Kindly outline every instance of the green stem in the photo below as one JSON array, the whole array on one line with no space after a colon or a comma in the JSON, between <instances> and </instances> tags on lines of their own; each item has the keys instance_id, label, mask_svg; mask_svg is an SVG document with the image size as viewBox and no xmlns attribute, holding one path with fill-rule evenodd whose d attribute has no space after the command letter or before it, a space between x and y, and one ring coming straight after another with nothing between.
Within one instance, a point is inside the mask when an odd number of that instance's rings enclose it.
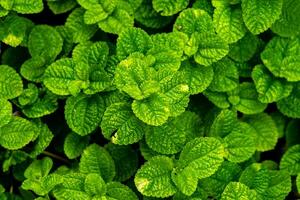
<instances>
[{"instance_id":1,"label":"green stem","mask_svg":"<svg viewBox=\"0 0 300 200\"><path fill-rule=\"evenodd\" d=\"M53 158L61 161L65 163L70 164L70 161L67 159L53 153L47 151L43 151L43 154Z\"/></svg>"}]
</instances>

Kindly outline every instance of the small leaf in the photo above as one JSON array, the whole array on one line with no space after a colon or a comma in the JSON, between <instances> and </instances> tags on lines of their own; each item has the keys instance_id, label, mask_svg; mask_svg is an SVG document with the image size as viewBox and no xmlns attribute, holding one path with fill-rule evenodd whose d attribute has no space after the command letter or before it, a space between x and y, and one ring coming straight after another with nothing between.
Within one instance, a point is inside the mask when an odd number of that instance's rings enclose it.
<instances>
[{"instance_id":1,"label":"small leaf","mask_svg":"<svg viewBox=\"0 0 300 200\"><path fill-rule=\"evenodd\" d=\"M170 16L175 14L184 9L188 6L189 2L189 0L166 0L168 1L162 0L153 0L152 5L153 3L153 8L163 16Z\"/></svg>"},{"instance_id":2,"label":"small leaf","mask_svg":"<svg viewBox=\"0 0 300 200\"><path fill-rule=\"evenodd\" d=\"M254 34L258 34L263 32L270 28L271 26L280 16L283 3L283 0L268 0L265 2L258 0L242 0L242 5L243 17L245 24L250 31Z\"/></svg>"},{"instance_id":3,"label":"small leaf","mask_svg":"<svg viewBox=\"0 0 300 200\"><path fill-rule=\"evenodd\" d=\"M12 111L13 113L12 105L9 101L1 99L0 100L0 128L5 125L9 123L12 118Z\"/></svg>"},{"instance_id":4,"label":"small leaf","mask_svg":"<svg viewBox=\"0 0 300 200\"><path fill-rule=\"evenodd\" d=\"M80 95L73 97L73 96L68 98L66 102L65 109L65 118L69 126L73 131L82 136L88 135L96 129L100 123L105 109L105 105L102 96L98 95L98 94L91 96L87 96L82 94L78 94Z\"/></svg>"},{"instance_id":5,"label":"small leaf","mask_svg":"<svg viewBox=\"0 0 300 200\"><path fill-rule=\"evenodd\" d=\"M295 84L291 94L287 97L278 101L277 104L277 106L280 112L284 114L286 116L293 118L300 118L300 111L299 107L300 103L300 86L299 84Z\"/></svg>"},{"instance_id":6,"label":"small leaf","mask_svg":"<svg viewBox=\"0 0 300 200\"><path fill-rule=\"evenodd\" d=\"M240 200L238 199L249 200L256 199L256 193L255 191L251 191L247 186L241 183L237 182L230 182L226 187L223 193L222 194L221 200Z\"/></svg>"},{"instance_id":7,"label":"small leaf","mask_svg":"<svg viewBox=\"0 0 300 200\"><path fill-rule=\"evenodd\" d=\"M6 65L0 65L0 99L12 99L17 97L21 95L23 89L23 85L22 80L18 73L12 68Z\"/></svg>"},{"instance_id":8,"label":"small leaf","mask_svg":"<svg viewBox=\"0 0 300 200\"><path fill-rule=\"evenodd\" d=\"M281 159L280 164L280 169L288 171L290 175L294 175L295 176L300 173L300 145L295 145L291 147L290 147L285 153Z\"/></svg>"},{"instance_id":9,"label":"small leaf","mask_svg":"<svg viewBox=\"0 0 300 200\"><path fill-rule=\"evenodd\" d=\"M138 200L138 198L137 196L129 187L118 182L109 182L107 185L107 196L110 198L118 200L121 200L125 198L129 200Z\"/></svg>"},{"instance_id":10,"label":"small leaf","mask_svg":"<svg viewBox=\"0 0 300 200\"><path fill-rule=\"evenodd\" d=\"M174 166L173 161L169 158L165 156L156 156L151 159L142 166L138 171L135 177L134 181L137 188L143 195L152 197L163 198L171 196L176 193L176 188L172 182L171 177L171 172Z\"/></svg>"},{"instance_id":11,"label":"small leaf","mask_svg":"<svg viewBox=\"0 0 300 200\"><path fill-rule=\"evenodd\" d=\"M80 156L85 148L88 146L89 142L89 137L83 137L78 135L78 134L71 132L66 137L64 143L64 152L66 156L70 159L74 159Z\"/></svg>"},{"instance_id":12,"label":"small leaf","mask_svg":"<svg viewBox=\"0 0 300 200\"><path fill-rule=\"evenodd\" d=\"M36 179L44 177L48 175L53 165L53 161L50 158L46 157L40 160L36 160L31 163L26 170L25 169L24 176L28 179Z\"/></svg>"},{"instance_id":13,"label":"small leaf","mask_svg":"<svg viewBox=\"0 0 300 200\"><path fill-rule=\"evenodd\" d=\"M126 103L116 103L109 106L104 113L103 118L101 124L102 133L106 139L111 139L114 144L125 145L131 144L137 142L142 139L144 135L145 129L144 131L145 126L134 114L131 108L131 105Z\"/></svg>"},{"instance_id":14,"label":"small leaf","mask_svg":"<svg viewBox=\"0 0 300 200\"><path fill-rule=\"evenodd\" d=\"M14 150L19 149L25 146L30 142L31 142L35 135L38 131L37 127L31 122L24 119L20 117L13 117L9 123L5 125L0 128L0 144L5 148L10 150Z\"/></svg>"},{"instance_id":15,"label":"small leaf","mask_svg":"<svg viewBox=\"0 0 300 200\"><path fill-rule=\"evenodd\" d=\"M43 5L43 1L41 0L14 0L13 3L12 9L19 13L24 14L31 14L38 13L42 11L44 7Z\"/></svg>"},{"instance_id":16,"label":"small leaf","mask_svg":"<svg viewBox=\"0 0 300 200\"><path fill-rule=\"evenodd\" d=\"M100 175L95 173L91 173L86 176L84 186L85 190L88 194L92 196L97 195L103 196L106 192L106 185L104 181Z\"/></svg>"},{"instance_id":17,"label":"small leaf","mask_svg":"<svg viewBox=\"0 0 300 200\"><path fill-rule=\"evenodd\" d=\"M80 172L86 174L92 173L96 173L101 176L104 180L106 182L112 181L115 175L115 165L113 159L105 149L96 144L92 144L86 148L82 153L79 165Z\"/></svg>"}]
</instances>

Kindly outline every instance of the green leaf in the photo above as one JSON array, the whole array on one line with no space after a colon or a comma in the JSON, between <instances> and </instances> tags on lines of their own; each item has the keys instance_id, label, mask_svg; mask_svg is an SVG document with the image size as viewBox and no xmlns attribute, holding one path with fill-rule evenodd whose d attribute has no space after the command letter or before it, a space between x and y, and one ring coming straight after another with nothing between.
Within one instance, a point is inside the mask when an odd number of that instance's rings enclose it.
<instances>
[{"instance_id":1,"label":"green leaf","mask_svg":"<svg viewBox=\"0 0 300 200\"><path fill-rule=\"evenodd\" d=\"M21 78L17 72L12 68L6 65L0 65L0 99L12 99L17 97L21 95L23 88L23 84Z\"/></svg>"},{"instance_id":2,"label":"green leaf","mask_svg":"<svg viewBox=\"0 0 300 200\"><path fill-rule=\"evenodd\" d=\"M234 107L235 108L239 111L245 114L255 114L264 111L267 106L267 104L261 103L258 99L258 94L253 83L248 82L244 82L238 86L235 90L229 92L229 97L228 99Z\"/></svg>"},{"instance_id":3,"label":"green leaf","mask_svg":"<svg viewBox=\"0 0 300 200\"><path fill-rule=\"evenodd\" d=\"M267 45L264 50L261 54L261 58L266 67L277 77L281 77L287 79L288 81L295 82L300 80L300 72L298 69L300 62L300 57L298 52L300 51L300 38L286 38L274 37Z\"/></svg>"},{"instance_id":4,"label":"green leaf","mask_svg":"<svg viewBox=\"0 0 300 200\"><path fill-rule=\"evenodd\" d=\"M215 118L209 130L209 136L218 137L222 137L222 138L229 134L229 133L233 131L234 128L238 125L237 114L237 113L231 110L225 109L223 109Z\"/></svg>"},{"instance_id":5,"label":"green leaf","mask_svg":"<svg viewBox=\"0 0 300 200\"><path fill-rule=\"evenodd\" d=\"M40 154L48 147L52 140L54 136L51 131L46 124L40 123L37 124L37 125L39 129L39 134L36 140L35 140L33 148L31 152L30 153L30 157L33 158L34 158Z\"/></svg>"},{"instance_id":6,"label":"green leaf","mask_svg":"<svg viewBox=\"0 0 300 200\"><path fill-rule=\"evenodd\" d=\"M295 84L291 94L287 97L277 102L277 106L280 112L284 114L286 116L293 118L300 118L300 111L299 107L300 103L300 86L299 84Z\"/></svg>"},{"instance_id":7,"label":"green leaf","mask_svg":"<svg viewBox=\"0 0 300 200\"><path fill-rule=\"evenodd\" d=\"M58 60L53 63L49 66L47 68L44 75L44 79L43 82L48 89L52 92L58 95L66 95L75 94L79 93L81 89L86 88L88 83L84 79L84 81L76 79L76 74L75 70L76 66L75 62L72 59L68 58L65 58Z\"/></svg>"},{"instance_id":8,"label":"green leaf","mask_svg":"<svg viewBox=\"0 0 300 200\"><path fill-rule=\"evenodd\" d=\"M300 20L300 3L299 1L289 0L283 0L283 4L282 11L280 18L272 25L271 30L277 34L283 37L289 37L299 35L300 31L300 28L298 23Z\"/></svg>"},{"instance_id":9,"label":"green leaf","mask_svg":"<svg viewBox=\"0 0 300 200\"><path fill-rule=\"evenodd\" d=\"M189 3L189 0L166 0L168 1L162 0L152 0L153 8L163 16L170 16L175 14L179 12L187 7Z\"/></svg>"},{"instance_id":10,"label":"green leaf","mask_svg":"<svg viewBox=\"0 0 300 200\"><path fill-rule=\"evenodd\" d=\"M77 4L76 0L72 0L58 1L54 1L48 0L47 3L48 6L53 13L57 15L58 14L66 13L67 12L73 9Z\"/></svg>"},{"instance_id":11,"label":"green leaf","mask_svg":"<svg viewBox=\"0 0 300 200\"><path fill-rule=\"evenodd\" d=\"M46 157L40 160L36 160L31 163L27 168L24 173L24 176L28 179L36 179L44 177L48 175L53 165L53 161L50 158Z\"/></svg>"},{"instance_id":12,"label":"green leaf","mask_svg":"<svg viewBox=\"0 0 300 200\"><path fill-rule=\"evenodd\" d=\"M4 20L0 22L0 40L6 44L12 46L12 47L16 47L22 44L27 45L26 43L28 38L28 34L27 36L28 31L32 28L33 24L31 21L25 18L17 16L18 15L9 15L9 16L4 19Z\"/></svg>"},{"instance_id":13,"label":"green leaf","mask_svg":"<svg viewBox=\"0 0 300 200\"><path fill-rule=\"evenodd\" d=\"M197 32L198 33L207 33L211 32L211 34L214 30L214 27L213 22L211 17L206 11L199 9L188 8L180 13L174 24L173 29L173 31L179 31L184 33L191 37L193 33Z\"/></svg>"},{"instance_id":14,"label":"green leaf","mask_svg":"<svg viewBox=\"0 0 300 200\"><path fill-rule=\"evenodd\" d=\"M159 83L154 80L154 76L156 72L151 66L153 62L153 57L145 57L140 54L132 54L131 56L119 63L116 69L115 74L115 83L118 89L125 92L131 96L132 98L140 100L148 97L152 94L160 90Z\"/></svg>"},{"instance_id":15,"label":"green leaf","mask_svg":"<svg viewBox=\"0 0 300 200\"><path fill-rule=\"evenodd\" d=\"M245 35L245 36L235 43L231 44L228 56L234 60L240 62L242 62L249 61L254 55L255 54L259 44L259 40L258 37L248 32Z\"/></svg>"},{"instance_id":16,"label":"green leaf","mask_svg":"<svg viewBox=\"0 0 300 200\"><path fill-rule=\"evenodd\" d=\"M97 29L97 26L93 25L88 25L84 23L84 12L85 12L83 8L76 8L76 9L72 11L72 12L68 17L66 21L65 26L67 33L67 34L71 35L72 40L74 43L78 43L83 42L88 40L93 36Z\"/></svg>"},{"instance_id":17,"label":"green leaf","mask_svg":"<svg viewBox=\"0 0 300 200\"><path fill-rule=\"evenodd\" d=\"M243 19L247 27L252 33L256 35L265 31L269 28L271 27L271 26L280 16L283 3L283 0L268 0L264 2L259 0L242 0Z\"/></svg>"},{"instance_id":18,"label":"green leaf","mask_svg":"<svg viewBox=\"0 0 300 200\"><path fill-rule=\"evenodd\" d=\"M91 173L87 175L85 179L84 188L87 193L92 196L97 195L103 196L106 192L106 185L104 181L100 175L96 173Z\"/></svg>"},{"instance_id":19,"label":"green leaf","mask_svg":"<svg viewBox=\"0 0 300 200\"><path fill-rule=\"evenodd\" d=\"M120 34L120 33L128 28L133 27L134 21L133 17L125 10L117 7L111 14L108 18L99 22L98 23L99 28L106 32L114 34Z\"/></svg>"},{"instance_id":20,"label":"green leaf","mask_svg":"<svg viewBox=\"0 0 300 200\"><path fill-rule=\"evenodd\" d=\"M12 104L10 102L6 100L0 99L0 128L5 125L9 123L11 121L12 117L12 111L13 113Z\"/></svg>"},{"instance_id":21,"label":"green leaf","mask_svg":"<svg viewBox=\"0 0 300 200\"><path fill-rule=\"evenodd\" d=\"M256 199L256 195L255 191L251 191L247 186L241 183L237 182L230 182L226 187L223 193L222 194L221 200L238 200L242 199L245 200L249 200Z\"/></svg>"},{"instance_id":22,"label":"green leaf","mask_svg":"<svg viewBox=\"0 0 300 200\"><path fill-rule=\"evenodd\" d=\"M111 182L107 184L107 196L112 199L120 200L124 199L124 197L129 200L138 200L138 197L136 195L129 187L118 182Z\"/></svg>"},{"instance_id":23,"label":"green leaf","mask_svg":"<svg viewBox=\"0 0 300 200\"><path fill-rule=\"evenodd\" d=\"M231 181L235 181L240 175L242 169L241 168L238 164L227 161L224 161L215 174L207 178L199 180L199 184L198 188L200 188L204 190L208 195L213 197L217 199L221 197L221 195L225 188Z\"/></svg>"},{"instance_id":24,"label":"green leaf","mask_svg":"<svg viewBox=\"0 0 300 200\"><path fill-rule=\"evenodd\" d=\"M150 37L144 30L137 28L128 28L120 34L117 40L117 54L120 59L124 59L131 54L135 52L137 52L145 54L152 46L152 41Z\"/></svg>"},{"instance_id":25,"label":"green leaf","mask_svg":"<svg viewBox=\"0 0 300 200\"><path fill-rule=\"evenodd\" d=\"M173 154L177 153L181 151L186 142L195 137L199 135L199 125L201 122L200 118L195 114L190 112L186 112L181 115L175 118L171 119L165 124L161 126L155 127L147 127L145 136L146 142L151 149L162 154Z\"/></svg>"},{"instance_id":26,"label":"green leaf","mask_svg":"<svg viewBox=\"0 0 300 200\"><path fill-rule=\"evenodd\" d=\"M214 75L212 67L204 67L194 62L183 62L181 65L179 72L183 74L183 78L186 83L189 87L189 93L192 94L197 94L203 92L211 84Z\"/></svg>"},{"instance_id":27,"label":"green leaf","mask_svg":"<svg viewBox=\"0 0 300 200\"><path fill-rule=\"evenodd\" d=\"M132 105L132 109L134 113L139 119L147 124L154 126L159 126L165 123L168 119L170 115L170 110L168 102L165 100L165 96L159 95L153 95L141 101L134 100Z\"/></svg>"},{"instance_id":28,"label":"green leaf","mask_svg":"<svg viewBox=\"0 0 300 200\"><path fill-rule=\"evenodd\" d=\"M111 139L114 144L125 145L131 144L137 142L143 138L145 130L145 125L138 119L136 117L132 111L130 104L126 103L116 103L109 106L104 113L103 118L101 124L102 133L106 139Z\"/></svg>"},{"instance_id":29,"label":"green leaf","mask_svg":"<svg viewBox=\"0 0 300 200\"><path fill-rule=\"evenodd\" d=\"M221 38L217 35L213 33L209 33L205 32L207 33L202 33L196 35L198 43L198 50L194 56L196 62L202 65L207 66L211 65L211 64L220 60L228 54L229 50L228 44Z\"/></svg>"},{"instance_id":30,"label":"green leaf","mask_svg":"<svg viewBox=\"0 0 300 200\"><path fill-rule=\"evenodd\" d=\"M217 62L212 64L212 65L214 72L214 76L212 81L210 85L209 84L209 89L212 91L223 92L230 91L238 87L239 79L238 69L234 62L227 58L225 58Z\"/></svg>"},{"instance_id":31,"label":"green leaf","mask_svg":"<svg viewBox=\"0 0 300 200\"><path fill-rule=\"evenodd\" d=\"M12 8L15 11L22 14L32 14L41 12L43 9L44 8L42 0L14 0Z\"/></svg>"},{"instance_id":32,"label":"green leaf","mask_svg":"<svg viewBox=\"0 0 300 200\"><path fill-rule=\"evenodd\" d=\"M287 170L290 175L294 175L295 176L300 173L300 145L295 145L291 147L286 151L281 159L280 164L280 169L283 170Z\"/></svg>"},{"instance_id":33,"label":"green leaf","mask_svg":"<svg viewBox=\"0 0 300 200\"><path fill-rule=\"evenodd\" d=\"M64 152L66 156L70 159L74 159L80 156L85 148L88 146L89 142L89 137L83 137L78 135L78 134L71 132L66 137L64 143Z\"/></svg>"},{"instance_id":34,"label":"green leaf","mask_svg":"<svg viewBox=\"0 0 300 200\"><path fill-rule=\"evenodd\" d=\"M278 133L277 128L275 123L271 117L265 113L259 113L261 114L254 115L250 115L245 117L244 120L246 122L255 129L256 139L255 137L256 149L259 151L266 151L274 149L278 139Z\"/></svg>"},{"instance_id":35,"label":"green leaf","mask_svg":"<svg viewBox=\"0 0 300 200\"><path fill-rule=\"evenodd\" d=\"M135 177L134 181L137 188L139 192L140 192L145 196L155 197L162 198L168 197L174 195L176 192L176 188L172 182L171 177L171 173L174 166L172 159L165 156L156 156L151 159L142 166L138 171Z\"/></svg>"},{"instance_id":36,"label":"green leaf","mask_svg":"<svg viewBox=\"0 0 300 200\"><path fill-rule=\"evenodd\" d=\"M32 30L29 36L28 47L31 56L34 57L41 57L45 58L48 62L52 62L56 57L62 50L63 41L60 35L53 27L46 25L36 25Z\"/></svg>"},{"instance_id":37,"label":"green leaf","mask_svg":"<svg viewBox=\"0 0 300 200\"><path fill-rule=\"evenodd\" d=\"M16 150L17 151L13 151L7 152L6 156L5 154L6 159L3 162L2 166L3 170L3 172L7 172L13 166L15 166L23 162L28 158L28 154L22 151Z\"/></svg>"},{"instance_id":38,"label":"green leaf","mask_svg":"<svg viewBox=\"0 0 300 200\"><path fill-rule=\"evenodd\" d=\"M13 117L9 123L5 125L0 128L0 144L5 148L10 150L14 150L22 148L30 142L31 142L35 135L38 131L37 127L31 122L24 119L20 117Z\"/></svg>"},{"instance_id":39,"label":"green leaf","mask_svg":"<svg viewBox=\"0 0 300 200\"><path fill-rule=\"evenodd\" d=\"M240 7L238 7L234 8L230 6L220 6L215 9L213 17L213 20L216 31L220 37L229 43L234 43L238 41L240 39L246 34L247 30L244 24L242 17L242 11Z\"/></svg>"},{"instance_id":40,"label":"green leaf","mask_svg":"<svg viewBox=\"0 0 300 200\"><path fill-rule=\"evenodd\" d=\"M298 173L296 181L297 190L299 193L300 189L300 177Z\"/></svg>"},{"instance_id":41,"label":"green leaf","mask_svg":"<svg viewBox=\"0 0 300 200\"><path fill-rule=\"evenodd\" d=\"M65 199L72 200L85 200L90 199L90 196L85 192L84 191L84 184L86 176L85 174L79 173L68 173L63 175L63 179L62 184L58 187L54 189L53 194L56 199L61 200L67 200Z\"/></svg>"},{"instance_id":42,"label":"green leaf","mask_svg":"<svg viewBox=\"0 0 300 200\"><path fill-rule=\"evenodd\" d=\"M102 176L102 177L105 181L106 182L112 181L116 173L115 170L115 165L113 159L105 149L96 144L92 144L86 148L82 153L79 165L80 172L83 173L87 174L92 173L96 173Z\"/></svg>"},{"instance_id":43,"label":"green leaf","mask_svg":"<svg viewBox=\"0 0 300 200\"><path fill-rule=\"evenodd\" d=\"M33 57L25 61L22 65L20 71L21 75L26 79L30 81L39 82L41 82L46 69L47 60L43 57L41 57L35 56L37 57Z\"/></svg>"},{"instance_id":44,"label":"green leaf","mask_svg":"<svg viewBox=\"0 0 300 200\"><path fill-rule=\"evenodd\" d=\"M264 103L268 103L277 102L277 101L286 97L289 96L293 89L293 86L285 80L276 78L262 65L256 65L252 72L252 78L256 87L259 97L258 95L258 100Z\"/></svg>"},{"instance_id":45,"label":"green leaf","mask_svg":"<svg viewBox=\"0 0 300 200\"><path fill-rule=\"evenodd\" d=\"M118 181L123 182L127 180L133 176L136 173L138 166L139 161L138 152L130 146L128 145L117 145L110 143L105 146L106 149L112 157L114 161L116 169L116 176L114 177L114 181Z\"/></svg>"},{"instance_id":46,"label":"green leaf","mask_svg":"<svg viewBox=\"0 0 300 200\"><path fill-rule=\"evenodd\" d=\"M212 102L213 104L222 109L225 109L230 107L230 103L227 98L228 97L226 93L214 92L209 90L205 90L203 94L208 98L208 100Z\"/></svg>"},{"instance_id":47,"label":"green leaf","mask_svg":"<svg viewBox=\"0 0 300 200\"><path fill-rule=\"evenodd\" d=\"M35 84L29 83L27 86L27 88L23 90L22 94L18 97L18 101L21 106L26 106L24 105L32 104L38 99L39 91L39 90Z\"/></svg>"},{"instance_id":48,"label":"green leaf","mask_svg":"<svg viewBox=\"0 0 300 200\"><path fill-rule=\"evenodd\" d=\"M75 132L80 135L82 136L87 135L94 131L97 128L101 121L105 108L104 99L98 94L92 96L88 96L80 94L78 96L70 97L67 99L65 107L65 118L69 127Z\"/></svg>"},{"instance_id":49,"label":"green leaf","mask_svg":"<svg viewBox=\"0 0 300 200\"><path fill-rule=\"evenodd\" d=\"M256 134L255 130L251 126L246 123L240 122L234 128L224 139L225 144L225 148L228 153L226 157L229 161L238 163L243 162L249 159L255 153L256 149Z\"/></svg>"}]
</instances>

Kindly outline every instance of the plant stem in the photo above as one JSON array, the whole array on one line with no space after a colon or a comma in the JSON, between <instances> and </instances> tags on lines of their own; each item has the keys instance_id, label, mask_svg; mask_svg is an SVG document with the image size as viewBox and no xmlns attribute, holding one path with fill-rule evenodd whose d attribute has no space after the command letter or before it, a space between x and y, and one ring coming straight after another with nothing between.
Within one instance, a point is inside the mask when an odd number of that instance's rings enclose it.
<instances>
[{"instance_id":1,"label":"plant stem","mask_svg":"<svg viewBox=\"0 0 300 200\"><path fill-rule=\"evenodd\" d=\"M43 151L43 154L49 156L53 158L61 161L65 163L70 164L70 161L67 159L53 153L47 151Z\"/></svg>"}]
</instances>

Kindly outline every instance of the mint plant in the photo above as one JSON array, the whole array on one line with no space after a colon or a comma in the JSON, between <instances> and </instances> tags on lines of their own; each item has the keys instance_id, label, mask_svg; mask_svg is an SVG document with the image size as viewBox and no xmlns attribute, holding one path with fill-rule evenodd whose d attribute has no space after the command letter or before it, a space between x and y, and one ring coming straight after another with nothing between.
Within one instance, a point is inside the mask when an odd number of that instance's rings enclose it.
<instances>
[{"instance_id":1,"label":"mint plant","mask_svg":"<svg viewBox=\"0 0 300 200\"><path fill-rule=\"evenodd\" d=\"M300 199L300 1L291 0L80 0L0 0L0 187L0 200L150 200L161 199L184 200L277 200Z\"/></svg>"}]
</instances>

